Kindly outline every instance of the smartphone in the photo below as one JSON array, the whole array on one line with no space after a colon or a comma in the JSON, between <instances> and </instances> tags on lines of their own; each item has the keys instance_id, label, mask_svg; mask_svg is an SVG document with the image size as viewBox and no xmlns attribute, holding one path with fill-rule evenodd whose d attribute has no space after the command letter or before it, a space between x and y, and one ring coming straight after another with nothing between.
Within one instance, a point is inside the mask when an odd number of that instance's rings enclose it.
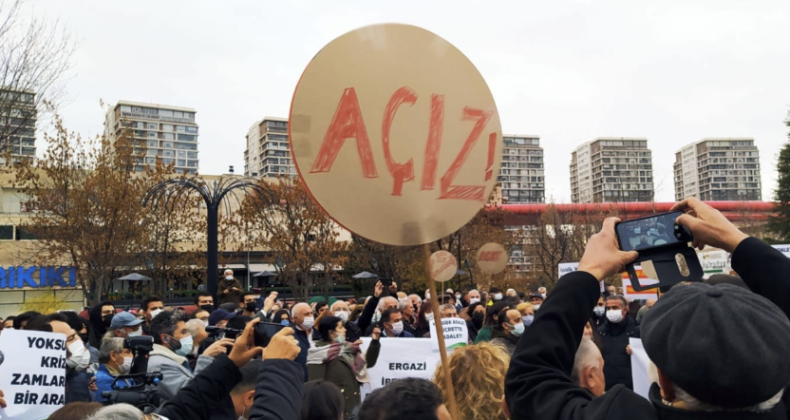
<instances>
[{"instance_id":1,"label":"smartphone","mask_svg":"<svg viewBox=\"0 0 790 420\"><path fill-rule=\"evenodd\" d=\"M385 288L389 288L392 285L393 279L389 278L382 278L380 281Z\"/></svg>"},{"instance_id":2,"label":"smartphone","mask_svg":"<svg viewBox=\"0 0 790 420\"><path fill-rule=\"evenodd\" d=\"M624 251L640 251L683 243L692 241L691 233L686 227L676 224L675 220L685 213L679 212L670 212L647 217L624 221L617 224L615 230L620 249Z\"/></svg>"},{"instance_id":3,"label":"smartphone","mask_svg":"<svg viewBox=\"0 0 790 420\"><path fill-rule=\"evenodd\" d=\"M254 325L254 340L255 346L260 347L267 347L273 336L277 334L281 330L287 326L281 324L260 322Z\"/></svg>"},{"instance_id":4,"label":"smartphone","mask_svg":"<svg viewBox=\"0 0 790 420\"><path fill-rule=\"evenodd\" d=\"M244 330L223 328L214 326L210 326L205 328L209 338L213 338L217 340L220 340L224 338L235 339Z\"/></svg>"}]
</instances>

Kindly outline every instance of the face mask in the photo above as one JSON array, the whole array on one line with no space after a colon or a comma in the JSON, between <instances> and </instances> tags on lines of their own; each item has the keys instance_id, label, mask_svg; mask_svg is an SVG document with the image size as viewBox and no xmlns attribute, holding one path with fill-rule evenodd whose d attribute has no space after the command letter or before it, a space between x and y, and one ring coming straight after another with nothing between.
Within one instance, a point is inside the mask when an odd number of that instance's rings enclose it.
<instances>
[{"instance_id":1,"label":"face mask","mask_svg":"<svg viewBox=\"0 0 790 420\"><path fill-rule=\"evenodd\" d=\"M480 299L478 298L470 298L470 304L474 304L480 302Z\"/></svg>"},{"instance_id":2,"label":"face mask","mask_svg":"<svg viewBox=\"0 0 790 420\"><path fill-rule=\"evenodd\" d=\"M609 321L613 323L619 323L623 320L623 316L621 310L610 310L605 312Z\"/></svg>"},{"instance_id":3,"label":"face mask","mask_svg":"<svg viewBox=\"0 0 790 420\"><path fill-rule=\"evenodd\" d=\"M84 370L89 366L90 362L90 354L85 347L84 343L80 340L71 343L68 347L68 349L71 355L67 361L67 365L72 368L78 371Z\"/></svg>"},{"instance_id":4,"label":"face mask","mask_svg":"<svg viewBox=\"0 0 790 420\"><path fill-rule=\"evenodd\" d=\"M429 322L433 321L434 319L434 315L431 313L425 315L425 319Z\"/></svg>"},{"instance_id":5,"label":"face mask","mask_svg":"<svg viewBox=\"0 0 790 420\"><path fill-rule=\"evenodd\" d=\"M156 316L162 312L162 309L154 309L156 310L151 311L151 319L155 318Z\"/></svg>"},{"instance_id":6,"label":"face mask","mask_svg":"<svg viewBox=\"0 0 790 420\"><path fill-rule=\"evenodd\" d=\"M501 293L496 293L494 296L494 300L497 301L498 301L502 300L503 296Z\"/></svg>"},{"instance_id":7,"label":"face mask","mask_svg":"<svg viewBox=\"0 0 790 420\"><path fill-rule=\"evenodd\" d=\"M600 306L596 306L594 309L594 313L599 317L600 317L604 316L606 312L605 307Z\"/></svg>"},{"instance_id":8,"label":"face mask","mask_svg":"<svg viewBox=\"0 0 790 420\"><path fill-rule=\"evenodd\" d=\"M375 324L380 320L380 315L381 315L379 311L377 309L372 318L372 323Z\"/></svg>"},{"instance_id":9,"label":"face mask","mask_svg":"<svg viewBox=\"0 0 790 420\"><path fill-rule=\"evenodd\" d=\"M541 306L541 304L534 304L533 306L535 311L537 311Z\"/></svg>"},{"instance_id":10,"label":"face mask","mask_svg":"<svg viewBox=\"0 0 790 420\"><path fill-rule=\"evenodd\" d=\"M188 335L179 340L181 347L174 352L183 357L189 355L192 350L193 344L193 339L191 335Z\"/></svg>"},{"instance_id":11,"label":"face mask","mask_svg":"<svg viewBox=\"0 0 790 420\"><path fill-rule=\"evenodd\" d=\"M460 301L460 300L462 296L461 294L457 294L455 295L456 301Z\"/></svg>"},{"instance_id":12,"label":"face mask","mask_svg":"<svg viewBox=\"0 0 790 420\"><path fill-rule=\"evenodd\" d=\"M484 320L484 314L480 313L475 313L472 317L473 324L474 324L476 328L480 328L481 327Z\"/></svg>"},{"instance_id":13,"label":"face mask","mask_svg":"<svg viewBox=\"0 0 790 420\"><path fill-rule=\"evenodd\" d=\"M130 371L133 358L131 357L123 357L124 361L119 367L119 372L122 374L126 374Z\"/></svg>"},{"instance_id":14,"label":"face mask","mask_svg":"<svg viewBox=\"0 0 790 420\"><path fill-rule=\"evenodd\" d=\"M231 281L235 278L232 275L230 276L226 276L225 279L229 281Z\"/></svg>"},{"instance_id":15,"label":"face mask","mask_svg":"<svg viewBox=\"0 0 790 420\"><path fill-rule=\"evenodd\" d=\"M102 317L103 323L106 327L109 327L111 324L113 317L113 315L106 315Z\"/></svg>"},{"instance_id":16,"label":"face mask","mask_svg":"<svg viewBox=\"0 0 790 420\"><path fill-rule=\"evenodd\" d=\"M142 328L140 328L135 331L130 332L126 335L129 337L137 337L142 336L143 332L142 333Z\"/></svg>"},{"instance_id":17,"label":"face mask","mask_svg":"<svg viewBox=\"0 0 790 420\"><path fill-rule=\"evenodd\" d=\"M288 326L290 325L290 321L288 320L281 320L281 325Z\"/></svg>"},{"instance_id":18,"label":"face mask","mask_svg":"<svg viewBox=\"0 0 790 420\"><path fill-rule=\"evenodd\" d=\"M302 327L306 329L310 329L313 327L314 323L314 319L311 315L310 317L305 317L303 323L302 322Z\"/></svg>"},{"instance_id":19,"label":"face mask","mask_svg":"<svg viewBox=\"0 0 790 420\"><path fill-rule=\"evenodd\" d=\"M534 315L528 315L522 317L524 325L526 326L530 326L532 323L534 319Z\"/></svg>"},{"instance_id":20,"label":"face mask","mask_svg":"<svg viewBox=\"0 0 790 420\"><path fill-rule=\"evenodd\" d=\"M540 295L545 299L547 295L548 294L543 293L543 294Z\"/></svg>"},{"instance_id":21,"label":"face mask","mask_svg":"<svg viewBox=\"0 0 790 420\"><path fill-rule=\"evenodd\" d=\"M87 333L80 333L78 335L82 341L84 343L89 342L89 338Z\"/></svg>"},{"instance_id":22,"label":"face mask","mask_svg":"<svg viewBox=\"0 0 790 420\"><path fill-rule=\"evenodd\" d=\"M522 322L521 324L516 324L511 332L512 336L518 337L522 335L525 330L525 326Z\"/></svg>"},{"instance_id":23,"label":"face mask","mask_svg":"<svg viewBox=\"0 0 790 420\"><path fill-rule=\"evenodd\" d=\"M400 335L403 331L403 322L401 321L392 324L392 332L396 335Z\"/></svg>"},{"instance_id":24,"label":"face mask","mask_svg":"<svg viewBox=\"0 0 790 420\"><path fill-rule=\"evenodd\" d=\"M334 342L336 343L343 344L346 342L345 338L346 337L342 335L338 335L338 336L334 338Z\"/></svg>"},{"instance_id":25,"label":"face mask","mask_svg":"<svg viewBox=\"0 0 790 420\"><path fill-rule=\"evenodd\" d=\"M214 311L214 305L210 304L206 304L208 305L204 305L200 306L200 309L204 310L210 313Z\"/></svg>"},{"instance_id":26,"label":"face mask","mask_svg":"<svg viewBox=\"0 0 790 420\"><path fill-rule=\"evenodd\" d=\"M255 302L248 302L245 306L245 310L248 312L252 312L252 313L256 312L257 308Z\"/></svg>"},{"instance_id":27,"label":"face mask","mask_svg":"<svg viewBox=\"0 0 790 420\"><path fill-rule=\"evenodd\" d=\"M333 314L336 316L336 317L341 319L344 323L348 321L349 313L344 311L338 311Z\"/></svg>"}]
</instances>

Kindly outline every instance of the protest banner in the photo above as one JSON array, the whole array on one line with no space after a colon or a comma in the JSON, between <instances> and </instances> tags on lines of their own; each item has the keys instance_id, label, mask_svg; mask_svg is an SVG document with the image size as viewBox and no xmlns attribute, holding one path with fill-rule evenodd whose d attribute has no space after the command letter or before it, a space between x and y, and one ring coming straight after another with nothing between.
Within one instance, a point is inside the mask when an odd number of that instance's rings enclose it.
<instances>
[{"instance_id":1,"label":"protest banner","mask_svg":"<svg viewBox=\"0 0 790 420\"><path fill-rule=\"evenodd\" d=\"M636 291L633 287L627 272L622 273L623 295L626 299L633 301L634 300L642 300L657 299L658 297L657 293L658 289L652 289L640 291ZM635 266L634 268L640 283L644 286L658 283L658 279L653 279L647 276L640 266Z\"/></svg>"},{"instance_id":2,"label":"protest banner","mask_svg":"<svg viewBox=\"0 0 790 420\"><path fill-rule=\"evenodd\" d=\"M35 420L44 419L65 404L66 368L66 338L65 334L22 330L4 330L0 338L0 388L3 392L8 406L4 409L0 409L0 420Z\"/></svg>"},{"instance_id":3,"label":"protest banner","mask_svg":"<svg viewBox=\"0 0 790 420\"><path fill-rule=\"evenodd\" d=\"M728 252L721 250L716 250L714 251L702 251L697 253L701 265L704 273L703 278L706 279L715 274L730 274L730 260L731 256Z\"/></svg>"},{"instance_id":4,"label":"protest banner","mask_svg":"<svg viewBox=\"0 0 790 420\"><path fill-rule=\"evenodd\" d=\"M458 266L455 257L450 252L441 250L434 253L430 256L429 263L431 272L431 276L435 281L444 282L449 280L457 274Z\"/></svg>"},{"instance_id":5,"label":"protest banner","mask_svg":"<svg viewBox=\"0 0 790 420\"><path fill-rule=\"evenodd\" d=\"M484 274L492 275L500 273L506 268L509 258L507 252L502 245L495 243L487 243L479 249L476 255L477 265Z\"/></svg>"},{"instance_id":6,"label":"protest banner","mask_svg":"<svg viewBox=\"0 0 790 420\"><path fill-rule=\"evenodd\" d=\"M577 271L579 266L579 262L572 262L568 263L559 263L558 268L559 278L566 274Z\"/></svg>"},{"instance_id":7,"label":"protest banner","mask_svg":"<svg viewBox=\"0 0 790 420\"><path fill-rule=\"evenodd\" d=\"M783 244L781 245L772 245L773 247L784 254L785 256L790 258L790 244Z\"/></svg>"},{"instance_id":8,"label":"protest banner","mask_svg":"<svg viewBox=\"0 0 790 420\"><path fill-rule=\"evenodd\" d=\"M468 329L465 320L461 318L441 318L441 324L444 335L444 339L447 351L450 351L455 348L465 346L468 344ZM432 334L431 339L433 345L432 349L438 352L440 349L438 339ZM431 329L435 332L435 321L430 321Z\"/></svg>"},{"instance_id":9,"label":"protest banner","mask_svg":"<svg viewBox=\"0 0 790 420\"><path fill-rule=\"evenodd\" d=\"M418 378L431 380L435 371L441 360L439 352L433 349L431 340L424 338L390 338L382 337L379 357L375 366L366 368L370 379L370 390L374 390L382 387L394 380L408 378ZM364 337L361 349L366 352L372 338Z\"/></svg>"},{"instance_id":10,"label":"protest banner","mask_svg":"<svg viewBox=\"0 0 790 420\"><path fill-rule=\"evenodd\" d=\"M503 143L499 117L494 99L485 81L473 64L453 45L427 30L404 24L378 24L357 29L335 39L318 52L306 68L294 92L289 119L289 139L295 165L305 187L318 205L343 227L365 238L391 245L421 245L448 236L466 224L484 206L497 181Z\"/></svg>"},{"instance_id":11,"label":"protest banner","mask_svg":"<svg viewBox=\"0 0 790 420\"><path fill-rule=\"evenodd\" d=\"M629 338L629 343L632 352L631 359L631 364L633 387L634 392L643 397L649 400L649 390L651 383L649 379L648 368L649 370L650 360L643 346L641 338Z\"/></svg>"}]
</instances>

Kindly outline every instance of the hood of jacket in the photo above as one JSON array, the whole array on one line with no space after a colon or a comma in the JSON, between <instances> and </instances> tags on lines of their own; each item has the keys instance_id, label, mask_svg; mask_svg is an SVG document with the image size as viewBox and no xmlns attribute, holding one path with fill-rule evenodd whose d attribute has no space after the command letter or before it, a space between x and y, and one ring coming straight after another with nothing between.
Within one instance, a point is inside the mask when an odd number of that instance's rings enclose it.
<instances>
[{"instance_id":1,"label":"hood of jacket","mask_svg":"<svg viewBox=\"0 0 790 420\"><path fill-rule=\"evenodd\" d=\"M150 353L151 356L157 355L158 356L163 356L171 360L177 364L182 365L187 362L186 358L178 355L174 352L168 348L158 344L154 344L153 349Z\"/></svg>"},{"instance_id":2,"label":"hood of jacket","mask_svg":"<svg viewBox=\"0 0 790 420\"><path fill-rule=\"evenodd\" d=\"M112 302L106 301L92 307L89 313L89 319L91 326L95 331L93 332L98 338L105 334L108 328L104 325L103 320L101 314L102 307L107 306L115 306Z\"/></svg>"}]
</instances>

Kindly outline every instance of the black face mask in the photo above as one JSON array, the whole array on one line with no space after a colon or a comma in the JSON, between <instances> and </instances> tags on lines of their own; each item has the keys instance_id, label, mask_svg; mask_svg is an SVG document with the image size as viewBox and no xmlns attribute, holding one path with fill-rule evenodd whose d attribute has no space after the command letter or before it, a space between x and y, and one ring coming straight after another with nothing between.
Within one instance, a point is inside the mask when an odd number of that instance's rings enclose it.
<instances>
[{"instance_id":1,"label":"black face mask","mask_svg":"<svg viewBox=\"0 0 790 420\"><path fill-rule=\"evenodd\" d=\"M79 336L82 341L82 342L87 344L89 340L88 334L86 333L80 333Z\"/></svg>"},{"instance_id":2,"label":"black face mask","mask_svg":"<svg viewBox=\"0 0 790 420\"><path fill-rule=\"evenodd\" d=\"M111 322L113 318L114 315L110 314L111 315L106 315L102 317L103 323L105 326L109 327L111 326Z\"/></svg>"},{"instance_id":3,"label":"black face mask","mask_svg":"<svg viewBox=\"0 0 790 420\"><path fill-rule=\"evenodd\" d=\"M477 313L473 314L472 319L474 326L478 329L482 327L483 322L484 318L484 314L480 313Z\"/></svg>"},{"instance_id":4,"label":"black face mask","mask_svg":"<svg viewBox=\"0 0 790 420\"><path fill-rule=\"evenodd\" d=\"M200 308L201 309L206 311L210 313L214 311L214 305L210 304L205 304L207 305L201 305Z\"/></svg>"},{"instance_id":5,"label":"black face mask","mask_svg":"<svg viewBox=\"0 0 790 420\"><path fill-rule=\"evenodd\" d=\"M257 309L255 302L248 302L245 306L245 310L248 312L255 312Z\"/></svg>"}]
</instances>

